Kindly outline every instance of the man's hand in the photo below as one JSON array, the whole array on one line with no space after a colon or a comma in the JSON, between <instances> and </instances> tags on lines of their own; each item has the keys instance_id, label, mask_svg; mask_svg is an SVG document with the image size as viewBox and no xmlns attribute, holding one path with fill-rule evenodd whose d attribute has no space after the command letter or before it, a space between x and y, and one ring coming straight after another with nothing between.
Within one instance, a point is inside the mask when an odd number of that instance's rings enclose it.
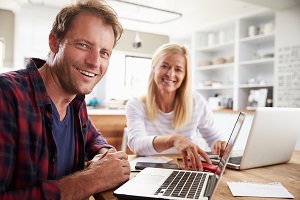
<instances>
[{"instance_id":1,"label":"man's hand","mask_svg":"<svg viewBox=\"0 0 300 200\"><path fill-rule=\"evenodd\" d=\"M106 151L106 153L96 155L92 160L88 162L88 166L84 170L65 177L59 180L59 185L61 193L61 199L83 199L100 192L115 188L129 179L130 173L130 165L128 161L128 157L126 153L120 151L116 152L112 152Z\"/></svg>"}]
</instances>

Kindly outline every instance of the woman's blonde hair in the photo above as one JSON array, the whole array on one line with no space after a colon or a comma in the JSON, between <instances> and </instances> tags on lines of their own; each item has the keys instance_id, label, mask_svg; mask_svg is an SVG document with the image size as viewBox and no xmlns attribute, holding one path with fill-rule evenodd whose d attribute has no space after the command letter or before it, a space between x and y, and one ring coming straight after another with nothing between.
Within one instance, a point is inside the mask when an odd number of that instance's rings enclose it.
<instances>
[{"instance_id":1,"label":"woman's blonde hair","mask_svg":"<svg viewBox=\"0 0 300 200\"><path fill-rule=\"evenodd\" d=\"M156 91L158 88L154 80L154 68L160 65L167 56L174 54L179 54L184 56L186 61L186 67L185 65L186 73L184 79L181 86L177 89L175 97L174 112L173 124L175 129L178 130L188 123L191 118L193 109L192 83L192 75L190 59L188 51L185 47L177 44L171 43L163 45L157 49L152 58L152 62L151 67L152 67L152 71L149 77L148 84L147 96L141 98L144 103L145 102L147 115L150 120L155 120L157 116L159 108L156 101L157 95Z\"/></svg>"}]
</instances>

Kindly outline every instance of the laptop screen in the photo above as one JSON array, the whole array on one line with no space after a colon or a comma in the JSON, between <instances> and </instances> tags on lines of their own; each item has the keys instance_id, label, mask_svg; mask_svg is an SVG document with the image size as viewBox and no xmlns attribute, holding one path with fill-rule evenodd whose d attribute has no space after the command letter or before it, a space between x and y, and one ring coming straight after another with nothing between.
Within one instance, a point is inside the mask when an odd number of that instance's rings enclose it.
<instances>
[{"instance_id":1,"label":"laptop screen","mask_svg":"<svg viewBox=\"0 0 300 200\"><path fill-rule=\"evenodd\" d=\"M222 154L216 170L215 173L216 178L219 179L225 169L226 166L225 165L228 161L229 158L232 151L233 146L237 138L237 136L240 130L245 118L245 113L240 112L233 129L231 134L224 151L223 154Z\"/></svg>"}]
</instances>

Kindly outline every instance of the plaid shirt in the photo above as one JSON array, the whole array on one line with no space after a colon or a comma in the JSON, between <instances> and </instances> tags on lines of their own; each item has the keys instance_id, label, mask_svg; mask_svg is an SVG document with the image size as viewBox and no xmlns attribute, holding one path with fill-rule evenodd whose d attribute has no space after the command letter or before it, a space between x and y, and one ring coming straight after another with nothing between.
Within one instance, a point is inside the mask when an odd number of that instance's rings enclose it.
<instances>
[{"instance_id":1,"label":"plaid shirt","mask_svg":"<svg viewBox=\"0 0 300 200\"><path fill-rule=\"evenodd\" d=\"M27 65L26 69L0 74L0 174L0 199L60 199L60 192L57 179L55 180L57 170L56 159L56 145L52 133L52 125L53 117L51 103L42 79L38 70L46 61L37 59L31 59ZM73 172L84 169L84 162L86 157L90 159L97 154L98 150L103 147L111 148L101 134L94 126L88 118L84 96L77 96L72 102L75 114L74 118L75 130L75 152Z\"/></svg>"}]
</instances>

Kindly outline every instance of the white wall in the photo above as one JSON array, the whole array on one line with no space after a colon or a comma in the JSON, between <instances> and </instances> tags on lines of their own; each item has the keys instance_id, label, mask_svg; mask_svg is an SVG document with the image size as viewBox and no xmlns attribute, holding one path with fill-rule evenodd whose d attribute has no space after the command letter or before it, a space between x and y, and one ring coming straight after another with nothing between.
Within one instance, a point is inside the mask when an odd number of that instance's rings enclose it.
<instances>
[{"instance_id":1,"label":"white wall","mask_svg":"<svg viewBox=\"0 0 300 200\"><path fill-rule=\"evenodd\" d=\"M46 59L49 49L48 42L48 38L52 25L54 19L59 9L41 7L35 6L25 6L21 9L15 13L15 32L14 38L15 42L14 49L14 65L16 69L24 67L24 58L35 57Z\"/></svg>"},{"instance_id":2,"label":"white wall","mask_svg":"<svg viewBox=\"0 0 300 200\"><path fill-rule=\"evenodd\" d=\"M274 82L274 105L281 107L300 107L300 41L300 3L299 5L288 9L282 10L276 12L276 20L275 57L275 69L274 74L276 78Z\"/></svg>"}]
</instances>

